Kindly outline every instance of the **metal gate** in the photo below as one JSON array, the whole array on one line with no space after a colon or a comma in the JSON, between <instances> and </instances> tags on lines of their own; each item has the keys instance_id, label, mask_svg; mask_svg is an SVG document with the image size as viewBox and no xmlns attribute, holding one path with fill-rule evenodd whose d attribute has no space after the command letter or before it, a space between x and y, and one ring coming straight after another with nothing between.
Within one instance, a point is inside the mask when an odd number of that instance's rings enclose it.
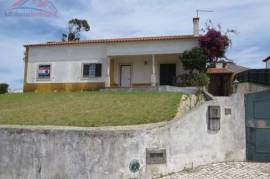
<instances>
[{"instance_id":1,"label":"metal gate","mask_svg":"<svg viewBox=\"0 0 270 179\"><path fill-rule=\"evenodd\" d=\"M270 162L270 90L261 92L248 94L245 95L246 124L247 146L247 159L253 161Z\"/></svg>"}]
</instances>

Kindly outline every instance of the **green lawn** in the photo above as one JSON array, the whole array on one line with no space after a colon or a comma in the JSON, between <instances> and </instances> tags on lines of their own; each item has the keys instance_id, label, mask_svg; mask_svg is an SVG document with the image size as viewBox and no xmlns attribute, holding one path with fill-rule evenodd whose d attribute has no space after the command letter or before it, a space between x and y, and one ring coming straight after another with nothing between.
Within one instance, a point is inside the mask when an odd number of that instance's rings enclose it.
<instances>
[{"instance_id":1,"label":"green lawn","mask_svg":"<svg viewBox=\"0 0 270 179\"><path fill-rule=\"evenodd\" d=\"M181 93L169 93L147 92L86 92L70 93L38 93L12 94L0 95L0 124L33 125L50 125L73 126L85 126L89 127L100 126L107 126L128 125L148 123L152 123L170 120L175 116L179 102L181 97Z\"/></svg>"}]
</instances>

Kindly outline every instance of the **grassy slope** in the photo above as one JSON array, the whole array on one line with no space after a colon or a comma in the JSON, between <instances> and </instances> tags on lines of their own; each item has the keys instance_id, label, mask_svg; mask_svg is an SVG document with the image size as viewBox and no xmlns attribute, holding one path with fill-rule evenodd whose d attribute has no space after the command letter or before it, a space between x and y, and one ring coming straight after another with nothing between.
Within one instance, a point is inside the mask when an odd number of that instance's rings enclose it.
<instances>
[{"instance_id":1,"label":"grassy slope","mask_svg":"<svg viewBox=\"0 0 270 179\"><path fill-rule=\"evenodd\" d=\"M181 95L180 93L161 93L139 92L126 93L124 92L80 92L76 93L40 93L16 94L0 95L0 124L12 124L35 125L51 125L74 126L107 126L126 125L159 122L169 120L175 116Z\"/></svg>"}]
</instances>

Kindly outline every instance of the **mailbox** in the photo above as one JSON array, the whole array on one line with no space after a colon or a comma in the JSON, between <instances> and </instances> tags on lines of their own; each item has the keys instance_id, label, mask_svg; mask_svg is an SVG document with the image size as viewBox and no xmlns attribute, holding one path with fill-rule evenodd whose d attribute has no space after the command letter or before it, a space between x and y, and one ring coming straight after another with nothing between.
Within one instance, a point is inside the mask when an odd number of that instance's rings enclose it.
<instances>
[{"instance_id":1,"label":"mailbox","mask_svg":"<svg viewBox=\"0 0 270 179\"><path fill-rule=\"evenodd\" d=\"M166 149L146 149L146 163L150 165L153 164L166 164L167 159L166 158Z\"/></svg>"},{"instance_id":2,"label":"mailbox","mask_svg":"<svg viewBox=\"0 0 270 179\"><path fill-rule=\"evenodd\" d=\"M219 131L220 129L220 122L221 114L220 110L221 112L220 106L208 106L208 130L213 131Z\"/></svg>"}]
</instances>

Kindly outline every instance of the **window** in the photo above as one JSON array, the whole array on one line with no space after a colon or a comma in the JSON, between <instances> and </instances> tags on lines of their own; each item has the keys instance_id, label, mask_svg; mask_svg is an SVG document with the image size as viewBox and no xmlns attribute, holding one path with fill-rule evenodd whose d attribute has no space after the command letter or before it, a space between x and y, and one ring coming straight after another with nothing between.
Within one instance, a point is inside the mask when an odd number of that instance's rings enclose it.
<instances>
[{"instance_id":1,"label":"window","mask_svg":"<svg viewBox=\"0 0 270 179\"><path fill-rule=\"evenodd\" d=\"M97 64L93 63L91 64L83 64L83 77L85 78L100 77L101 77L101 70L102 64Z\"/></svg>"},{"instance_id":2,"label":"window","mask_svg":"<svg viewBox=\"0 0 270 179\"><path fill-rule=\"evenodd\" d=\"M38 79L50 79L51 75L51 65L39 65L38 68Z\"/></svg>"}]
</instances>

